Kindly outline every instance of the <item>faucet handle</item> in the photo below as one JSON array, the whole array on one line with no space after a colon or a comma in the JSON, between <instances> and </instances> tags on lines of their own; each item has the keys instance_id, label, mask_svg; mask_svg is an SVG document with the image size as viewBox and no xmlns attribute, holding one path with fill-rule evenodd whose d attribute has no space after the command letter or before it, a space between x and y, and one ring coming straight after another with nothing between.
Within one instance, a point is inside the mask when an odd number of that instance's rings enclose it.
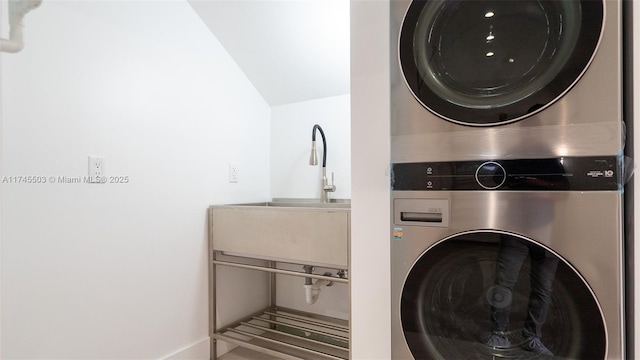
<instances>
[{"instance_id":1,"label":"faucet handle","mask_svg":"<svg viewBox=\"0 0 640 360\"><path fill-rule=\"evenodd\" d=\"M330 192L334 192L336 189L335 183L334 172L332 172L331 175L331 184L325 184L324 189L326 191Z\"/></svg>"}]
</instances>

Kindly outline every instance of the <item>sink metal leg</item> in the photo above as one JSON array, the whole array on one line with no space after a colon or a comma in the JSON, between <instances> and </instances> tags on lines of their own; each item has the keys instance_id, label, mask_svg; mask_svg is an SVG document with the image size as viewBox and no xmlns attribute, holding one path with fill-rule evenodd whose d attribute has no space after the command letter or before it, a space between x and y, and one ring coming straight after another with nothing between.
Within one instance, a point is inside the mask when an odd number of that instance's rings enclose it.
<instances>
[{"instance_id":1,"label":"sink metal leg","mask_svg":"<svg viewBox=\"0 0 640 360\"><path fill-rule=\"evenodd\" d=\"M210 360L215 360L217 357L217 342L213 335L217 332L216 305L216 266L214 263L216 256L214 251L213 251L210 246L209 251L209 312L209 325L210 347Z\"/></svg>"}]
</instances>

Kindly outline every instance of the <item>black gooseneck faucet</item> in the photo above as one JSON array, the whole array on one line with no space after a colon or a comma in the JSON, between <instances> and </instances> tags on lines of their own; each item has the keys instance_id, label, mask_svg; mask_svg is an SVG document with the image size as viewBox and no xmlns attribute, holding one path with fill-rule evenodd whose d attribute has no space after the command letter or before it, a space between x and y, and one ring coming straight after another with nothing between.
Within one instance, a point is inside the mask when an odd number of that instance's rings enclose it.
<instances>
[{"instance_id":1,"label":"black gooseneck faucet","mask_svg":"<svg viewBox=\"0 0 640 360\"><path fill-rule=\"evenodd\" d=\"M325 203L329 201L328 198L328 192L333 192L337 189L334 184L333 172L332 177L331 184L329 184L326 175L326 165L327 147L325 135L319 124L315 124L312 130L312 146L310 159L309 164L312 165L317 165L318 163L316 149L316 130L319 130L322 138L323 144L322 176L321 197L321 202Z\"/></svg>"}]
</instances>

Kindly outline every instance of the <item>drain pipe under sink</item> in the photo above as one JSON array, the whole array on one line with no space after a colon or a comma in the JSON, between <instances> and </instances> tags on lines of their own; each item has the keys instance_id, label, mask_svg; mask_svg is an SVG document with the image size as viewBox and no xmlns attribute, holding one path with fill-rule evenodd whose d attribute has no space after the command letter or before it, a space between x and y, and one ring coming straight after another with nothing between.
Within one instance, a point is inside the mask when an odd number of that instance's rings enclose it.
<instances>
[{"instance_id":1,"label":"drain pipe under sink","mask_svg":"<svg viewBox=\"0 0 640 360\"><path fill-rule=\"evenodd\" d=\"M23 35L23 19L28 12L38 7L42 4L42 0L8 0L8 17L10 30L9 33L9 39L0 38L0 51L12 53L16 53L22 50L24 46Z\"/></svg>"},{"instance_id":2,"label":"drain pipe under sink","mask_svg":"<svg viewBox=\"0 0 640 360\"><path fill-rule=\"evenodd\" d=\"M305 290L305 299L308 304L313 305L318 299L323 286L332 286L333 282L328 280L320 279L316 280L314 284L311 278L307 277L305 280L305 284L303 285ZM314 269L313 266L305 265L303 268L304 272L311 274ZM332 273L327 272L322 275L327 276L332 276Z\"/></svg>"}]
</instances>

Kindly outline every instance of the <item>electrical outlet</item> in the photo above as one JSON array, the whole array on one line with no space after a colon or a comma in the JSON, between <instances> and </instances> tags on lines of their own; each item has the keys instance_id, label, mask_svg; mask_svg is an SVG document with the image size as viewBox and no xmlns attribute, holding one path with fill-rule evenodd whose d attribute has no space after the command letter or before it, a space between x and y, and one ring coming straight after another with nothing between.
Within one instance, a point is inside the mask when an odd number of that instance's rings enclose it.
<instances>
[{"instance_id":1,"label":"electrical outlet","mask_svg":"<svg viewBox=\"0 0 640 360\"><path fill-rule=\"evenodd\" d=\"M88 167L89 183L106 183L105 178L105 161L106 161L104 157L89 156Z\"/></svg>"},{"instance_id":2,"label":"electrical outlet","mask_svg":"<svg viewBox=\"0 0 640 360\"><path fill-rule=\"evenodd\" d=\"M229 164L229 182L232 183L237 183L238 181L238 168L237 164Z\"/></svg>"}]
</instances>

